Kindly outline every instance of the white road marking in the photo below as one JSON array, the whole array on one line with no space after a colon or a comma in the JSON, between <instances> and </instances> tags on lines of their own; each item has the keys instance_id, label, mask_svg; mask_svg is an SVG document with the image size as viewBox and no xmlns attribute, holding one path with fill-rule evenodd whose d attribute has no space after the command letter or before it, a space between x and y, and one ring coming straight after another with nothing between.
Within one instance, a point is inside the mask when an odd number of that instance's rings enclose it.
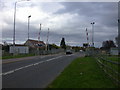
<instances>
[{"instance_id":1,"label":"white road marking","mask_svg":"<svg viewBox=\"0 0 120 90\"><path fill-rule=\"evenodd\" d=\"M37 62L40 64L46 61L39 61L41 62Z\"/></svg>"},{"instance_id":2,"label":"white road marking","mask_svg":"<svg viewBox=\"0 0 120 90\"><path fill-rule=\"evenodd\" d=\"M56 57L51 59L45 60L47 61L51 61L58 58L62 57L63 56L58 56L60 57Z\"/></svg>"},{"instance_id":3,"label":"white road marking","mask_svg":"<svg viewBox=\"0 0 120 90\"><path fill-rule=\"evenodd\" d=\"M34 65L34 66L39 64L40 63L36 63L32 65Z\"/></svg>"},{"instance_id":4,"label":"white road marking","mask_svg":"<svg viewBox=\"0 0 120 90\"><path fill-rule=\"evenodd\" d=\"M16 69L13 71L17 71L23 69L23 67L21 67Z\"/></svg>"},{"instance_id":5,"label":"white road marking","mask_svg":"<svg viewBox=\"0 0 120 90\"><path fill-rule=\"evenodd\" d=\"M14 72L14 70L13 70L6 72L1 75L5 75L10 74Z\"/></svg>"},{"instance_id":6,"label":"white road marking","mask_svg":"<svg viewBox=\"0 0 120 90\"><path fill-rule=\"evenodd\" d=\"M76 54L72 54L70 55L65 55L68 56L72 56Z\"/></svg>"},{"instance_id":7,"label":"white road marking","mask_svg":"<svg viewBox=\"0 0 120 90\"><path fill-rule=\"evenodd\" d=\"M53 60L57 59L61 57L62 57L64 56L60 56L58 57L52 58L45 61L41 61L33 64L29 64L29 65L18 68L4 73L0 73L0 75L6 75L16 72L14 71L19 71L19 70L33 66L35 66L44 62L52 61Z\"/></svg>"},{"instance_id":8,"label":"white road marking","mask_svg":"<svg viewBox=\"0 0 120 90\"><path fill-rule=\"evenodd\" d=\"M23 66L26 68L32 66L34 64L29 64L31 65Z\"/></svg>"},{"instance_id":9,"label":"white road marking","mask_svg":"<svg viewBox=\"0 0 120 90\"><path fill-rule=\"evenodd\" d=\"M45 61L50 61L54 59L49 59Z\"/></svg>"}]
</instances>

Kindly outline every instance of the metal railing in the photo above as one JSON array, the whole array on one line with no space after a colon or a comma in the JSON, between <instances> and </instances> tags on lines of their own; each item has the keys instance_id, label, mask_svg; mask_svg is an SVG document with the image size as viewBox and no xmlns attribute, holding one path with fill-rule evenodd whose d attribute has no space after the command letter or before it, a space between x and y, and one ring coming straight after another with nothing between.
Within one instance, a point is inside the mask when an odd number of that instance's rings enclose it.
<instances>
[{"instance_id":1,"label":"metal railing","mask_svg":"<svg viewBox=\"0 0 120 90\"><path fill-rule=\"evenodd\" d=\"M97 58L97 62L99 65L101 69L102 67L102 69L106 74L107 76L111 78L114 83L119 87L120 87L120 75L119 68L120 64L117 60L115 61L108 59L107 56L99 54L97 55L95 55L96 60ZM117 57L116 56L116 58L117 58ZM118 56L118 58L119 58L119 57Z\"/></svg>"}]
</instances>

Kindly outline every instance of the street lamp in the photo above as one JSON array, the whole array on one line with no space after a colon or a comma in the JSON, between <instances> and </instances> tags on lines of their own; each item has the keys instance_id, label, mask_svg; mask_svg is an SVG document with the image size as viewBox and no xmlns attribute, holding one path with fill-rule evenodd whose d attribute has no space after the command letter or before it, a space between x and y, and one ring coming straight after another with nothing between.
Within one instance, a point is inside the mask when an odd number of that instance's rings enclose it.
<instances>
[{"instance_id":1,"label":"street lamp","mask_svg":"<svg viewBox=\"0 0 120 90\"><path fill-rule=\"evenodd\" d=\"M118 42L118 55L120 55L120 19L118 19L118 40L117 38Z\"/></svg>"},{"instance_id":2,"label":"street lamp","mask_svg":"<svg viewBox=\"0 0 120 90\"><path fill-rule=\"evenodd\" d=\"M28 18L28 41L29 39L29 24L31 15L29 15Z\"/></svg>"},{"instance_id":3,"label":"street lamp","mask_svg":"<svg viewBox=\"0 0 120 90\"><path fill-rule=\"evenodd\" d=\"M120 0L118 3L118 53L120 56Z\"/></svg>"},{"instance_id":4,"label":"street lamp","mask_svg":"<svg viewBox=\"0 0 120 90\"><path fill-rule=\"evenodd\" d=\"M49 50L49 44L48 46L49 42L48 40L49 38L49 27L48 29L47 40L46 45L47 43L47 47L46 48L48 52Z\"/></svg>"},{"instance_id":5,"label":"street lamp","mask_svg":"<svg viewBox=\"0 0 120 90\"><path fill-rule=\"evenodd\" d=\"M94 47L94 26L95 22L93 22L91 23L92 27L92 47Z\"/></svg>"},{"instance_id":6,"label":"street lamp","mask_svg":"<svg viewBox=\"0 0 120 90\"><path fill-rule=\"evenodd\" d=\"M16 6L18 2L25 1L31 1L29 0L22 0L20 1L16 1L14 5L14 21L13 34L13 56L15 53L15 28L16 16Z\"/></svg>"}]
</instances>

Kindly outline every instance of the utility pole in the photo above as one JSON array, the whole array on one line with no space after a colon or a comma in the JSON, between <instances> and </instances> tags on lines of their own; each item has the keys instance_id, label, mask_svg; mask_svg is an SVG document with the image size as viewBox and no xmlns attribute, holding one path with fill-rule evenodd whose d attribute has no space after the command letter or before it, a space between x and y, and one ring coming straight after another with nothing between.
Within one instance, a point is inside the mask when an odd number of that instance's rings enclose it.
<instances>
[{"instance_id":1,"label":"utility pole","mask_svg":"<svg viewBox=\"0 0 120 90\"><path fill-rule=\"evenodd\" d=\"M41 23L40 26L38 39L38 55L39 53L39 47L40 39L41 27Z\"/></svg>"},{"instance_id":2,"label":"utility pole","mask_svg":"<svg viewBox=\"0 0 120 90\"><path fill-rule=\"evenodd\" d=\"M15 2L14 9L14 28L13 32L14 30L13 37L13 55L15 55L15 28L16 16L16 6L17 2Z\"/></svg>"},{"instance_id":3,"label":"utility pole","mask_svg":"<svg viewBox=\"0 0 120 90\"><path fill-rule=\"evenodd\" d=\"M94 57L94 26L95 22L93 22L91 23L92 27L92 48L93 46L92 50L92 54Z\"/></svg>"},{"instance_id":4,"label":"utility pole","mask_svg":"<svg viewBox=\"0 0 120 90\"><path fill-rule=\"evenodd\" d=\"M89 38L88 37L88 32L86 27L86 36L88 47L89 45L89 41L88 43Z\"/></svg>"},{"instance_id":5,"label":"utility pole","mask_svg":"<svg viewBox=\"0 0 120 90\"><path fill-rule=\"evenodd\" d=\"M38 41L40 41L40 37L41 31L41 23L40 25L39 34Z\"/></svg>"},{"instance_id":6,"label":"utility pole","mask_svg":"<svg viewBox=\"0 0 120 90\"><path fill-rule=\"evenodd\" d=\"M48 43L49 35L49 29L48 27L47 39L46 43L47 47L46 45L46 50L49 51L49 44L48 46L49 42Z\"/></svg>"},{"instance_id":7,"label":"utility pole","mask_svg":"<svg viewBox=\"0 0 120 90\"><path fill-rule=\"evenodd\" d=\"M92 28L92 47L94 47L94 26L95 22L93 22L92 24L91 22Z\"/></svg>"},{"instance_id":8,"label":"utility pole","mask_svg":"<svg viewBox=\"0 0 120 90\"><path fill-rule=\"evenodd\" d=\"M29 14L28 19L28 41L29 39L29 26L31 14L30 16Z\"/></svg>"},{"instance_id":9,"label":"utility pole","mask_svg":"<svg viewBox=\"0 0 120 90\"><path fill-rule=\"evenodd\" d=\"M17 3L23 1L31 1L29 0L23 0L19 1L16 1L14 5L14 20L13 33L13 55L15 55L15 31L16 27L15 29L16 23L16 11Z\"/></svg>"},{"instance_id":10,"label":"utility pole","mask_svg":"<svg viewBox=\"0 0 120 90\"><path fill-rule=\"evenodd\" d=\"M118 53L120 56L120 0L118 3Z\"/></svg>"}]
</instances>

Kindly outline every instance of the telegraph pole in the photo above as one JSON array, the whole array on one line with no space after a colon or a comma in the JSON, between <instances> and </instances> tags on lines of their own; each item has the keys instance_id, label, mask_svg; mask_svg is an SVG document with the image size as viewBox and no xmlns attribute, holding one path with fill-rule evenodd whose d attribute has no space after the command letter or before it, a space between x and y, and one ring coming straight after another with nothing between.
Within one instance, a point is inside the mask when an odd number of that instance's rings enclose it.
<instances>
[{"instance_id":1,"label":"telegraph pole","mask_svg":"<svg viewBox=\"0 0 120 90\"><path fill-rule=\"evenodd\" d=\"M88 47L89 45L89 41L88 43L89 38L88 37L88 32L86 27L86 36Z\"/></svg>"},{"instance_id":2,"label":"telegraph pole","mask_svg":"<svg viewBox=\"0 0 120 90\"><path fill-rule=\"evenodd\" d=\"M41 27L41 23L40 26L38 39L38 55L39 53L39 47L40 39Z\"/></svg>"},{"instance_id":3,"label":"telegraph pole","mask_svg":"<svg viewBox=\"0 0 120 90\"><path fill-rule=\"evenodd\" d=\"M13 30L14 28L13 33L14 31L13 36L13 55L15 55L15 28L16 16L16 6L17 2L15 2L14 9L14 26Z\"/></svg>"},{"instance_id":4,"label":"telegraph pole","mask_svg":"<svg viewBox=\"0 0 120 90\"><path fill-rule=\"evenodd\" d=\"M28 41L29 39L29 26L31 14L30 16L29 14L28 19Z\"/></svg>"},{"instance_id":5,"label":"telegraph pole","mask_svg":"<svg viewBox=\"0 0 120 90\"><path fill-rule=\"evenodd\" d=\"M93 22L92 24L91 22L92 28L92 47L94 47L94 26L95 22Z\"/></svg>"},{"instance_id":6,"label":"telegraph pole","mask_svg":"<svg viewBox=\"0 0 120 90\"><path fill-rule=\"evenodd\" d=\"M40 37L41 31L41 23L40 25L39 34L38 41L40 41Z\"/></svg>"},{"instance_id":7,"label":"telegraph pole","mask_svg":"<svg viewBox=\"0 0 120 90\"><path fill-rule=\"evenodd\" d=\"M47 45L46 48L48 52L49 50L49 44L48 46L49 42L48 43L49 35L49 29L48 27L47 39L46 44Z\"/></svg>"},{"instance_id":8,"label":"telegraph pole","mask_svg":"<svg viewBox=\"0 0 120 90\"><path fill-rule=\"evenodd\" d=\"M118 3L118 53L120 56L120 0Z\"/></svg>"},{"instance_id":9,"label":"telegraph pole","mask_svg":"<svg viewBox=\"0 0 120 90\"><path fill-rule=\"evenodd\" d=\"M16 25L16 10L17 4L18 2L27 1L31 1L29 0L19 0L21 1L16 1L14 4L14 20L13 33L13 55L15 55L15 37Z\"/></svg>"},{"instance_id":10,"label":"telegraph pole","mask_svg":"<svg viewBox=\"0 0 120 90\"><path fill-rule=\"evenodd\" d=\"M95 22L93 22L91 23L92 27L92 55L94 55L94 26Z\"/></svg>"}]
</instances>

